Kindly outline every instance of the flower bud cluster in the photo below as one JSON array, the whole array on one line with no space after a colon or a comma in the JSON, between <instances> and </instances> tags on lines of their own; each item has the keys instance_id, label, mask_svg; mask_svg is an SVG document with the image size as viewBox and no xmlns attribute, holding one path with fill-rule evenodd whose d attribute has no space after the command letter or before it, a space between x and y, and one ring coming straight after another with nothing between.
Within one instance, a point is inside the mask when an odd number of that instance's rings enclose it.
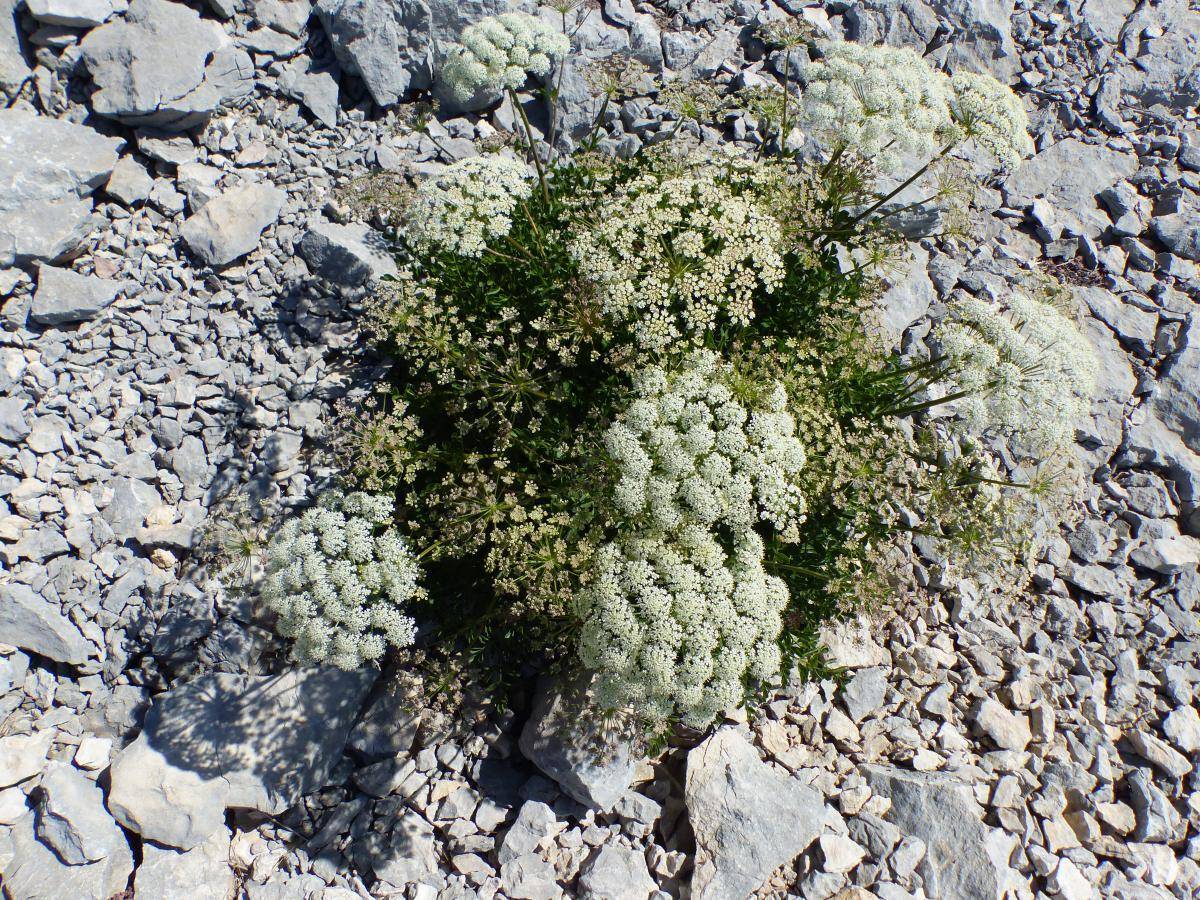
<instances>
[{"instance_id":1,"label":"flower bud cluster","mask_svg":"<svg viewBox=\"0 0 1200 900\"><path fill-rule=\"evenodd\" d=\"M410 646L415 636L414 620L404 612L408 603L421 595L419 566L402 537L391 527L394 503L390 497L357 492L344 495L332 492L323 496L317 506L284 523L269 546L263 596L268 606L278 615L277 631L294 642L292 655L303 664L330 664L349 670L382 657L388 647Z\"/></svg>"}]
</instances>

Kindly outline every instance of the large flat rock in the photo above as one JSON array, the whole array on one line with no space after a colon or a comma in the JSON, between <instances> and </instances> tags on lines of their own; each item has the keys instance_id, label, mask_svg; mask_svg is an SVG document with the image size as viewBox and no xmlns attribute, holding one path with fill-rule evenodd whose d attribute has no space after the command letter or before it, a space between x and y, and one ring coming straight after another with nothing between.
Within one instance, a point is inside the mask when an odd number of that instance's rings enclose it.
<instances>
[{"instance_id":1,"label":"large flat rock","mask_svg":"<svg viewBox=\"0 0 1200 900\"><path fill-rule=\"evenodd\" d=\"M64 258L76 250L92 229L90 193L106 182L116 162L123 139L105 136L89 127L15 108L0 110L0 266Z\"/></svg>"},{"instance_id":2,"label":"large flat rock","mask_svg":"<svg viewBox=\"0 0 1200 900\"><path fill-rule=\"evenodd\" d=\"M26 585L17 583L0 584L0 634L4 642L62 663L79 665L98 655L98 650L85 639L79 628L64 615L56 604L52 604Z\"/></svg>"},{"instance_id":3,"label":"large flat rock","mask_svg":"<svg viewBox=\"0 0 1200 900\"><path fill-rule=\"evenodd\" d=\"M49 846L39 840L35 832L35 813L31 810L14 824L8 834L12 851L12 859L0 872L0 880L7 900L108 900L123 891L134 868L132 854L123 836L120 845L115 847L112 853L98 861L80 865L70 865L63 862Z\"/></svg>"},{"instance_id":4,"label":"large flat rock","mask_svg":"<svg viewBox=\"0 0 1200 900\"><path fill-rule=\"evenodd\" d=\"M259 182L247 182L235 186L207 202L200 211L186 220L180 234L193 252L208 265L220 267L226 265L247 254L257 247L262 231L277 220L286 198L285 192L271 185Z\"/></svg>"},{"instance_id":5,"label":"large flat rock","mask_svg":"<svg viewBox=\"0 0 1200 900\"><path fill-rule=\"evenodd\" d=\"M141 735L112 762L108 807L119 822L149 840L184 850L199 846L223 825L226 808L245 808L277 815L291 806L305 793L322 785L344 750L351 725L375 679L375 672L304 668L276 676L243 676L221 673L205 675L158 697L148 712Z\"/></svg>"},{"instance_id":6,"label":"large flat rock","mask_svg":"<svg viewBox=\"0 0 1200 900\"><path fill-rule=\"evenodd\" d=\"M822 795L813 788L779 772L762 761L751 744L738 731L726 727L689 752L684 795L697 847L691 889L693 900L743 900L760 887L776 868L789 862L808 847L821 832L826 814Z\"/></svg>"},{"instance_id":7,"label":"large flat rock","mask_svg":"<svg viewBox=\"0 0 1200 900\"><path fill-rule=\"evenodd\" d=\"M203 124L222 103L244 95L253 89L253 62L247 53L236 46L217 22L201 19L198 13L184 4L161 0L133 0L124 19L111 21L89 32L80 44L82 60L98 90L90 98L94 112L134 125L152 126L166 130L183 130Z\"/></svg>"}]
</instances>

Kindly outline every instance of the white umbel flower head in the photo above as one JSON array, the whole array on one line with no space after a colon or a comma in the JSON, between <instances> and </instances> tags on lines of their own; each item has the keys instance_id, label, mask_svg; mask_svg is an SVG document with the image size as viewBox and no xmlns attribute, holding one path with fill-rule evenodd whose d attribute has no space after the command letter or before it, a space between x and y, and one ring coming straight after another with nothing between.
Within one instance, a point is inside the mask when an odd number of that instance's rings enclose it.
<instances>
[{"instance_id":1,"label":"white umbel flower head","mask_svg":"<svg viewBox=\"0 0 1200 900\"><path fill-rule=\"evenodd\" d=\"M770 293L783 281L782 228L747 187L754 173L713 165L663 177L653 172L638 177L601 205L592 228L575 239L570 248L584 275L599 286L605 313L617 321L628 322L638 346L658 351L679 340L697 340L722 319L745 324L754 316L752 296L759 288Z\"/></svg>"},{"instance_id":2,"label":"white umbel flower head","mask_svg":"<svg viewBox=\"0 0 1200 900\"><path fill-rule=\"evenodd\" d=\"M769 526L784 540L794 539L804 518L805 502L797 483L806 458L781 386L773 385L763 401L747 409L729 386L731 371L710 351L696 351L676 373L649 366L635 380L633 401L605 433L605 447L617 473L613 501L621 520L618 538L600 548L588 587L581 594L584 622L579 646L583 664L599 672L600 702L609 707L628 707L654 724L677 716L698 727L743 699L747 684L775 676L781 663L776 643L789 593L782 581L765 573L760 527Z\"/></svg>"},{"instance_id":3,"label":"white umbel flower head","mask_svg":"<svg viewBox=\"0 0 1200 900\"><path fill-rule=\"evenodd\" d=\"M406 237L413 246L422 250L445 251L462 256L477 257L483 253L488 241L508 234L512 226L512 214L517 205L531 194L532 182L528 168L518 160L503 155L483 155L457 161L420 184L406 214Z\"/></svg>"},{"instance_id":4,"label":"white umbel flower head","mask_svg":"<svg viewBox=\"0 0 1200 900\"><path fill-rule=\"evenodd\" d=\"M523 86L529 73L542 78L550 73L553 59L561 59L569 52L570 44L566 35L546 22L530 14L514 12L486 18L464 29L443 66L442 78L451 95L460 102L467 102L480 91L498 91L505 88L518 89Z\"/></svg>"},{"instance_id":5,"label":"white umbel flower head","mask_svg":"<svg viewBox=\"0 0 1200 900\"><path fill-rule=\"evenodd\" d=\"M324 495L316 507L283 524L268 547L263 596L267 606L277 614L277 631L293 641L293 656L303 664L331 664L347 670L381 658L388 646L403 647L411 644L415 635L414 620L404 612L409 602L421 595L418 565L404 540L390 527L394 505L390 497L358 493L344 495L335 492Z\"/></svg>"},{"instance_id":6,"label":"white umbel flower head","mask_svg":"<svg viewBox=\"0 0 1200 900\"><path fill-rule=\"evenodd\" d=\"M972 140L995 157L1005 169L1013 169L1026 157L1033 153L1034 147L1028 133L1028 118L1021 101L1010 88L989 75L970 72L955 74L951 80L952 95L951 108L955 136L961 139Z\"/></svg>"},{"instance_id":7,"label":"white umbel flower head","mask_svg":"<svg viewBox=\"0 0 1200 900\"><path fill-rule=\"evenodd\" d=\"M801 99L801 118L807 129L824 136L836 146L851 149L876 162L882 170L894 168L900 156L930 157L941 150L950 125L950 81L911 49L886 46L870 46L849 42L830 42L822 46L824 57L808 66L805 73L806 86Z\"/></svg>"},{"instance_id":8,"label":"white umbel flower head","mask_svg":"<svg viewBox=\"0 0 1200 900\"><path fill-rule=\"evenodd\" d=\"M1013 434L1027 440L1035 451L1047 452L1067 445L1073 437L1075 424L1088 412L1095 389L1097 362L1093 347L1068 316L1050 304L1014 292L1003 307L974 298L962 299L952 306L950 319L938 329L937 341L952 370L951 379L959 391L970 392L957 406L965 429L974 433L993 431Z\"/></svg>"}]
</instances>

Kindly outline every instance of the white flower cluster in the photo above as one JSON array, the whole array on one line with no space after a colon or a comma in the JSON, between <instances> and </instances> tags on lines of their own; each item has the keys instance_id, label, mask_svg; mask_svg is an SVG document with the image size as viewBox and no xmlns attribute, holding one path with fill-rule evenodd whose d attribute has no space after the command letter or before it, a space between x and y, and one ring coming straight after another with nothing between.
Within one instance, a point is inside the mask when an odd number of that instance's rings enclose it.
<instances>
[{"instance_id":1,"label":"white flower cluster","mask_svg":"<svg viewBox=\"0 0 1200 900\"><path fill-rule=\"evenodd\" d=\"M802 117L807 127L830 137L837 145L852 149L877 162L882 169L893 169L901 155L930 158L941 149L941 139L950 125L949 92L946 77L933 69L911 49L885 46L870 46L849 42L832 42L823 46L824 58L809 65L805 73L806 85L802 98Z\"/></svg>"},{"instance_id":2,"label":"white flower cluster","mask_svg":"<svg viewBox=\"0 0 1200 900\"><path fill-rule=\"evenodd\" d=\"M956 131L964 138L974 140L1006 168L1013 168L1034 151L1034 145L1028 134L1028 118L1022 103L1012 90L989 75L976 73L958 73L951 80L952 96L951 109Z\"/></svg>"},{"instance_id":3,"label":"white flower cluster","mask_svg":"<svg viewBox=\"0 0 1200 900\"><path fill-rule=\"evenodd\" d=\"M753 318L753 294L759 287L770 293L784 278L781 225L750 194L739 195L731 189L729 171L715 165L663 178L656 174L641 175L600 206L594 227L576 239L570 249L585 276L599 285L604 311L618 321L630 321L638 346L659 351L682 338L697 339L713 327L721 313L742 324Z\"/></svg>"},{"instance_id":4,"label":"white flower cluster","mask_svg":"<svg viewBox=\"0 0 1200 900\"><path fill-rule=\"evenodd\" d=\"M1011 89L986 74L960 73L951 78L938 71L912 49L864 45L848 42L831 42L823 46L824 58L809 65L805 75L807 84L801 100L803 121L809 128L873 160L884 170L893 169L902 155L928 159L949 145L972 139L1009 169L1033 151L1024 107Z\"/></svg>"},{"instance_id":5,"label":"white flower cluster","mask_svg":"<svg viewBox=\"0 0 1200 900\"><path fill-rule=\"evenodd\" d=\"M445 250L461 256L477 257L482 254L489 240L506 235L511 230L513 209L531 194L532 183L529 171L521 161L502 155L485 155L464 159L447 166L436 175L421 183L406 213L406 235L413 245L422 249Z\"/></svg>"},{"instance_id":6,"label":"white flower cluster","mask_svg":"<svg viewBox=\"0 0 1200 900\"><path fill-rule=\"evenodd\" d=\"M1000 430L1022 436L1038 451L1052 450L1070 443L1075 423L1087 413L1095 388L1097 365L1094 349L1069 318L1053 306L1016 292L1007 300L1005 308L974 298L962 300L953 305L951 319L939 328L938 339L942 353L952 367L952 378L960 391L970 392L957 406L968 431Z\"/></svg>"},{"instance_id":7,"label":"white flower cluster","mask_svg":"<svg viewBox=\"0 0 1200 900\"><path fill-rule=\"evenodd\" d=\"M322 497L318 505L284 524L268 547L267 572L263 592L266 603L278 616L277 631L294 641L293 654L302 664L330 664L349 670L381 657L388 646L401 647L411 645L415 634L414 621L403 612L406 604L419 595L419 567L402 537L390 527L393 517L393 502L390 497L357 492L344 495L333 492Z\"/></svg>"},{"instance_id":8,"label":"white flower cluster","mask_svg":"<svg viewBox=\"0 0 1200 900\"><path fill-rule=\"evenodd\" d=\"M543 77L549 73L554 58L563 58L571 48L567 36L544 21L532 15L513 12L486 18L465 28L443 67L442 77L450 93L461 102L467 102L480 91L498 91L505 88L518 89L524 85L528 74Z\"/></svg>"},{"instance_id":9,"label":"white flower cluster","mask_svg":"<svg viewBox=\"0 0 1200 900\"><path fill-rule=\"evenodd\" d=\"M780 662L777 640L789 594L783 582L763 571L764 545L754 527L766 521L786 538L795 537L806 507L796 481L806 459L782 386L774 385L761 408L746 410L726 384L729 371L711 352L697 351L676 374L652 366L635 379L635 399L605 434L605 445L619 472L614 492L615 505L623 517L622 536L599 549L591 581L581 595L585 618L579 650L585 665L599 672L599 700L608 707L631 707L650 721L661 722L678 713L689 724L702 725L743 698L746 682L776 675ZM732 550L727 552L720 536L731 536Z\"/></svg>"}]
</instances>

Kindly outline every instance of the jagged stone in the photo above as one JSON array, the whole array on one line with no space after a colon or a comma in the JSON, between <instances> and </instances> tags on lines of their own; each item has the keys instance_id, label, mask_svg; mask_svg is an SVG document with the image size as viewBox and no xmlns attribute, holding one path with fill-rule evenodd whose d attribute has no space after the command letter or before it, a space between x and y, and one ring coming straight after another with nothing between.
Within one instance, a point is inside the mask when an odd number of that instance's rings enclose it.
<instances>
[{"instance_id":1,"label":"jagged stone","mask_svg":"<svg viewBox=\"0 0 1200 900\"><path fill-rule=\"evenodd\" d=\"M358 223L343 225L327 222L319 222L313 225L298 245L298 250L316 274L336 283L349 286L357 286L386 275L396 275L396 264L382 235L365 225Z\"/></svg>"},{"instance_id":2,"label":"jagged stone","mask_svg":"<svg viewBox=\"0 0 1200 900\"><path fill-rule=\"evenodd\" d=\"M84 865L104 859L129 849L124 835L105 807L103 794L99 786L70 764L57 763L50 766L42 776L36 829L38 838L54 850L63 861L70 865Z\"/></svg>"},{"instance_id":3,"label":"jagged stone","mask_svg":"<svg viewBox=\"0 0 1200 900\"><path fill-rule=\"evenodd\" d=\"M262 231L277 220L286 198L285 192L273 186L259 182L248 182L233 187L207 202L201 210L185 221L181 229L181 235L192 251L207 264L213 266L224 266L257 248Z\"/></svg>"},{"instance_id":4,"label":"jagged stone","mask_svg":"<svg viewBox=\"0 0 1200 900\"><path fill-rule=\"evenodd\" d=\"M38 282L30 312L30 319L39 324L55 326L85 321L94 317L114 301L120 289L120 283L48 265L40 265L38 272Z\"/></svg>"},{"instance_id":5,"label":"jagged stone","mask_svg":"<svg viewBox=\"0 0 1200 900\"><path fill-rule=\"evenodd\" d=\"M822 797L816 790L774 770L760 759L752 746L734 729L724 728L688 753L685 789L685 800L697 847L694 872L691 883L692 897L701 900L741 900L757 890L774 870L801 854L820 834L827 814Z\"/></svg>"},{"instance_id":6,"label":"jagged stone","mask_svg":"<svg viewBox=\"0 0 1200 900\"><path fill-rule=\"evenodd\" d=\"M123 891L134 868L132 854L122 835L120 844L109 855L98 861L82 865L70 865L63 862L50 847L38 839L35 833L35 813L30 811L13 825L9 833L12 851L11 862L3 867L2 875L5 900L109 900Z\"/></svg>"},{"instance_id":7,"label":"jagged stone","mask_svg":"<svg viewBox=\"0 0 1200 900\"><path fill-rule=\"evenodd\" d=\"M128 5L126 0L26 0L26 7L34 18L43 23L78 28L90 28L101 24L117 13L126 11Z\"/></svg>"},{"instance_id":8,"label":"jagged stone","mask_svg":"<svg viewBox=\"0 0 1200 900\"><path fill-rule=\"evenodd\" d=\"M165 847L146 841L142 843L142 860L136 871L133 896L153 898L157 900L231 900L236 890L235 874L229 864L230 833L226 827L219 827L203 842L190 850L182 851Z\"/></svg>"},{"instance_id":9,"label":"jagged stone","mask_svg":"<svg viewBox=\"0 0 1200 900\"><path fill-rule=\"evenodd\" d=\"M0 634L5 642L61 663L79 665L98 655L98 650L86 640L78 627L62 614L58 606L49 602L26 585L13 582L0 585Z\"/></svg>"}]
</instances>

